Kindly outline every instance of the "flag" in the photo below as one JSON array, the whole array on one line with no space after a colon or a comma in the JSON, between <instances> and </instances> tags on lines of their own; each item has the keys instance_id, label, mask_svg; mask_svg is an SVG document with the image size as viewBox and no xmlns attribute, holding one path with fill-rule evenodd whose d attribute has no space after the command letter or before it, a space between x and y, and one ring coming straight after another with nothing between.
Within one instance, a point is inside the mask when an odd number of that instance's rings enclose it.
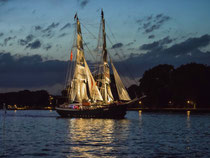
<instances>
[{"instance_id":1,"label":"flag","mask_svg":"<svg viewBox=\"0 0 210 158\"><path fill-rule=\"evenodd\" d=\"M101 15L103 19L104 16L103 9L101 9Z\"/></svg>"},{"instance_id":2,"label":"flag","mask_svg":"<svg viewBox=\"0 0 210 158\"><path fill-rule=\"evenodd\" d=\"M73 58L73 54L71 49L70 61L71 59L71 62Z\"/></svg>"},{"instance_id":3,"label":"flag","mask_svg":"<svg viewBox=\"0 0 210 158\"><path fill-rule=\"evenodd\" d=\"M77 19L77 12L74 17L74 20Z\"/></svg>"}]
</instances>

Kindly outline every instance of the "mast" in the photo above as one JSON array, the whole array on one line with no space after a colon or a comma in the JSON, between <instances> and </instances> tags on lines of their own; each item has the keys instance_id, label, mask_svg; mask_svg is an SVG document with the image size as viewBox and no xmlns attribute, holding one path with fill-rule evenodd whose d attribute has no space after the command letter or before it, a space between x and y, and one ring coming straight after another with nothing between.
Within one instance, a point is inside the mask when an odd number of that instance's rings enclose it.
<instances>
[{"instance_id":1,"label":"mast","mask_svg":"<svg viewBox=\"0 0 210 158\"><path fill-rule=\"evenodd\" d=\"M105 22L103 10L101 10L102 29L103 42L102 51L102 61L103 67L102 82L102 86L100 87L100 91L105 102L105 103L113 101L113 97L110 86L111 81L110 78L110 71L107 58L107 54L106 41L105 24Z\"/></svg>"},{"instance_id":2,"label":"mast","mask_svg":"<svg viewBox=\"0 0 210 158\"><path fill-rule=\"evenodd\" d=\"M104 84L105 93L104 98L105 96L105 102L107 101L106 98L110 97L110 98L113 102L113 97L110 86L111 81L110 78L110 72L107 57L106 40L105 25L104 14L102 9L101 13L102 21L103 28L102 26L103 34L103 58L104 78L105 79L103 84L102 85ZM114 65L112 62L111 57L110 59L111 63L116 85L118 94L120 100L122 100L126 101L131 100L125 87Z\"/></svg>"},{"instance_id":3,"label":"mast","mask_svg":"<svg viewBox=\"0 0 210 158\"><path fill-rule=\"evenodd\" d=\"M85 59L84 52L82 36L80 24L80 23L78 18L76 14L75 17L77 24L76 28L77 32L76 48L77 48L76 58L74 74L71 83L69 94L69 101L71 102L75 101L76 102L80 102L80 103L84 101L87 102L91 101L92 102L98 101L103 101L103 99L101 95L94 79L91 72ZM89 93L86 92L88 91Z\"/></svg>"},{"instance_id":4,"label":"mast","mask_svg":"<svg viewBox=\"0 0 210 158\"><path fill-rule=\"evenodd\" d=\"M73 77L71 84L71 87L69 95L70 95L70 99L69 97L70 102L74 101L78 102L82 102L83 100L87 100L89 99L87 93L87 80L85 68L84 53L82 36L80 24L79 19L76 14L74 18L75 19L77 24L76 26L77 34L77 38L76 45L77 49L76 58L75 69Z\"/></svg>"}]
</instances>

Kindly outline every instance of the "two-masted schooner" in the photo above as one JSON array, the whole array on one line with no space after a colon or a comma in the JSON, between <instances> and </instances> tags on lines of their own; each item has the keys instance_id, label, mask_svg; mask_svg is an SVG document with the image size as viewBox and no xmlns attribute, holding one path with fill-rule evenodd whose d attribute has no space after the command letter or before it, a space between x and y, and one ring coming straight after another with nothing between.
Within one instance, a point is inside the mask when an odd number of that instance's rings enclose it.
<instances>
[{"instance_id":1,"label":"two-masted schooner","mask_svg":"<svg viewBox=\"0 0 210 158\"><path fill-rule=\"evenodd\" d=\"M71 79L67 79L67 83L66 86L68 101L56 108L56 110L60 116L65 117L95 118L122 118L125 116L127 107L128 104L137 100L131 100L127 91L113 63L110 57L110 63L108 60L108 54L106 46L106 42L105 23L103 11L101 11L102 36L102 44L101 59L101 63L98 70L100 70L98 75L93 76L85 58L81 28L79 19L77 15L75 15L76 25L76 58L74 62L73 76ZM110 84L111 84L109 63L111 64L112 70L114 77L115 82L118 96L118 101L113 96ZM72 53L71 58L72 60Z\"/></svg>"}]
</instances>

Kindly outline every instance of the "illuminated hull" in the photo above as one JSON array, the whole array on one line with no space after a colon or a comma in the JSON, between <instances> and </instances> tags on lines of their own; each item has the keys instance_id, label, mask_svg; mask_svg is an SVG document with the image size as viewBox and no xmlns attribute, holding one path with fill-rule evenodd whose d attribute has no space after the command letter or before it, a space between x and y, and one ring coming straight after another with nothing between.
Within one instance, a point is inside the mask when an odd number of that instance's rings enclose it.
<instances>
[{"instance_id":1,"label":"illuminated hull","mask_svg":"<svg viewBox=\"0 0 210 158\"><path fill-rule=\"evenodd\" d=\"M126 102L125 104L121 103L122 104L117 104L101 105L97 105L90 107L89 107L85 109L74 109L70 108L56 107L56 110L58 114L62 117L79 118L124 118L125 114L126 115L127 106Z\"/></svg>"}]
</instances>

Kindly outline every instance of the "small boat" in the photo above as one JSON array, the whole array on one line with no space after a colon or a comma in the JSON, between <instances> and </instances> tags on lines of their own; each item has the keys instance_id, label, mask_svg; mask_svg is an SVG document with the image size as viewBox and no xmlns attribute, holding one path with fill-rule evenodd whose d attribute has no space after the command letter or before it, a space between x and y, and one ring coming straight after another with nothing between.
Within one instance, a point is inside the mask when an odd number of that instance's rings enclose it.
<instances>
[{"instance_id":1,"label":"small boat","mask_svg":"<svg viewBox=\"0 0 210 158\"><path fill-rule=\"evenodd\" d=\"M138 100L138 98L131 100L129 95L115 67L112 61L110 56L107 51L106 44L106 40L105 25L104 14L101 10L101 30L102 38L101 53L100 61L97 68L97 74L93 75L86 61L83 46L83 40L81 30L80 22L77 13L74 18L76 21L76 44L72 48L70 56L70 69L67 73L66 82L67 102L55 108L57 112L61 117L82 118L124 118L127 108L129 104ZM111 90L110 65L111 65L112 70L114 78L115 88L118 95L117 99L113 97L112 88ZM75 61L72 61L73 57L72 49L75 49L76 55ZM108 62L108 55L110 60Z\"/></svg>"}]
</instances>

